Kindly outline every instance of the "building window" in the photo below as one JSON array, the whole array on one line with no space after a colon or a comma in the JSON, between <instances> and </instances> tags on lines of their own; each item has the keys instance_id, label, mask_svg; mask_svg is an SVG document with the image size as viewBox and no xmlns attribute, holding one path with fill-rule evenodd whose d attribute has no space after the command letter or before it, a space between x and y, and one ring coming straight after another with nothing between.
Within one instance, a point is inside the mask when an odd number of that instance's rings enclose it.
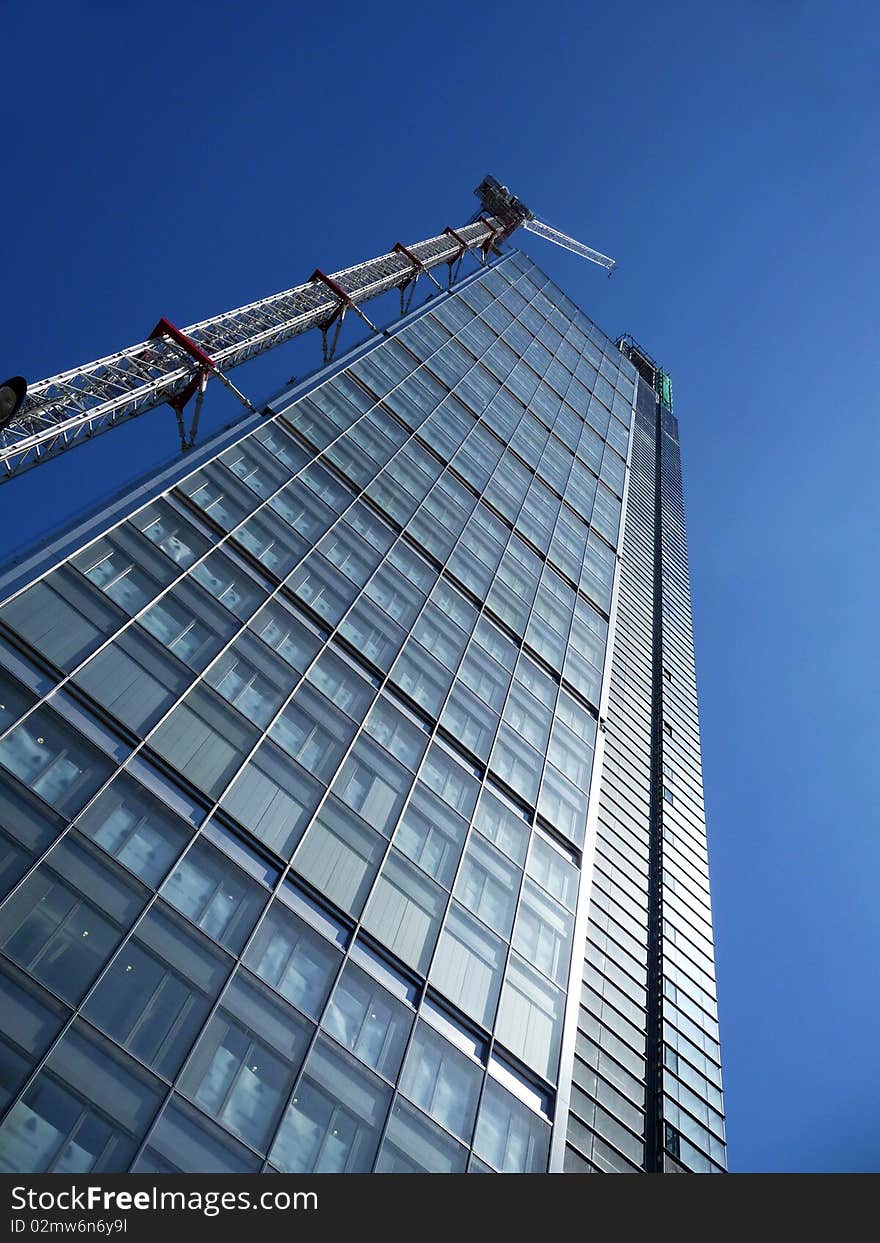
<instances>
[{"instance_id":1,"label":"building window","mask_svg":"<svg viewBox=\"0 0 880 1243\"><path fill-rule=\"evenodd\" d=\"M413 1019L413 1012L353 962L349 961L336 987L322 1025L329 1033L369 1067L393 1082L399 1072Z\"/></svg>"},{"instance_id":2,"label":"building window","mask_svg":"<svg viewBox=\"0 0 880 1243\"><path fill-rule=\"evenodd\" d=\"M161 903L154 906L122 949L88 1001L83 1014L125 1048L167 1079L173 1078L181 1066L233 964L231 959Z\"/></svg>"},{"instance_id":3,"label":"building window","mask_svg":"<svg viewBox=\"0 0 880 1243\"><path fill-rule=\"evenodd\" d=\"M240 968L196 1047L180 1082L181 1089L218 1121L259 1151L265 1152L307 1047L313 1028L290 1007L273 996Z\"/></svg>"},{"instance_id":4,"label":"building window","mask_svg":"<svg viewBox=\"0 0 880 1243\"><path fill-rule=\"evenodd\" d=\"M412 1102L459 1138L469 1144L473 1128L478 1096L483 1076L482 1068L468 1058L421 1021L417 1026L400 1082L400 1089Z\"/></svg>"},{"instance_id":5,"label":"building window","mask_svg":"<svg viewBox=\"0 0 880 1243\"><path fill-rule=\"evenodd\" d=\"M137 1067L135 1062L112 1049L109 1043L76 1024L49 1057L46 1066L0 1127L0 1167L3 1171L54 1173L120 1172L126 1170L160 1103L162 1092L160 1082Z\"/></svg>"},{"instance_id":6,"label":"building window","mask_svg":"<svg viewBox=\"0 0 880 1243\"><path fill-rule=\"evenodd\" d=\"M44 705L35 711L9 733L0 745L0 763L27 787L59 812L72 815L79 811L110 775L113 765L107 758L95 750L81 735Z\"/></svg>"},{"instance_id":7,"label":"building window","mask_svg":"<svg viewBox=\"0 0 880 1243\"><path fill-rule=\"evenodd\" d=\"M319 1037L310 1055L270 1154L271 1165L285 1172L367 1173L371 1169L391 1095L391 1088L324 1037Z\"/></svg>"},{"instance_id":8,"label":"building window","mask_svg":"<svg viewBox=\"0 0 880 1243\"><path fill-rule=\"evenodd\" d=\"M95 849L74 835L67 835L5 904L0 921L0 947L34 977L74 1004L80 1000L143 906L148 892L108 861L99 860Z\"/></svg>"}]
</instances>

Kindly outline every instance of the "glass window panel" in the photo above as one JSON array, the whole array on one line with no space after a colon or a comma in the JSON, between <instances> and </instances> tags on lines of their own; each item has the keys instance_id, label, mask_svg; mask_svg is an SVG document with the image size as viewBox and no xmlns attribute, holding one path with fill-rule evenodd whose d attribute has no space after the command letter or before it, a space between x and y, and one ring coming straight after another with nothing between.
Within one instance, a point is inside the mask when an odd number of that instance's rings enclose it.
<instances>
[{"instance_id":1,"label":"glass window panel","mask_svg":"<svg viewBox=\"0 0 880 1243\"><path fill-rule=\"evenodd\" d=\"M346 513L346 522L368 543L382 554L387 553L397 537L391 527L361 501L356 501Z\"/></svg>"},{"instance_id":2,"label":"glass window panel","mask_svg":"<svg viewBox=\"0 0 880 1243\"><path fill-rule=\"evenodd\" d=\"M292 575L288 581L289 588L301 601L312 609L324 622L334 626L339 621L357 594L357 586L348 578L340 573L320 554L313 552Z\"/></svg>"},{"instance_id":3,"label":"glass window panel","mask_svg":"<svg viewBox=\"0 0 880 1243\"><path fill-rule=\"evenodd\" d=\"M234 962L161 903L153 906L108 969L84 1008L85 1016L160 1075L170 1079L178 1072Z\"/></svg>"},{"instance_id":4,"label":"glass window panel","mask_svg":"<svg viewBox=\"0 0 880 1243\"><path fill-rule=\"evenodd\" d=\"M274 656L255 638L245 631L218 659L207 671L204 680L253 723L261 727L266 726L285 700L295 684L296 676L282 660Z\"/></svg>"},{"instance_id":5,"label":"glass window panel","mask_svg":"<svg viewBox=\"0 0 880 1243\"><path fill-rule=\"evenodd\" d=\"M71 1174L97 1172L125 1172L161 1101L161 1083L80 1023L67 1032L41 1072L0 1127L0 1170L8 1172Z\"/></svg>"},{"instance_id":6,"label":"glass window panel","mask_svg":"<svg viewBox=\"0 0 880 1243\"><path fill-rule=\"evenodd\" d=\"M386 563L381 566L367 586L365 594L396 622L407 628L411 626L424 601L424 594L411 584L392 566Z\"/></svg>"},{"instance_id":7,"label":"glass window panel","mask_svg":"<svg viewBox=\"0 0 880 1243\"><path fill-rule=\"evenodd\" d=\"M340 625L339 633L356 647L362 656L385 672L389 670L406 637L406 632L375 604L365 598L361 598Z\"/></svg>"},{"instance_id":8,"label":"glass window panel","mask_svg":"<svg viewBox=\"0 0 880 1243\"><path fill-rule=\"evenodd\" d=\"M596 717L582 707L569 695L561 690L556 709L556 717L592 750L595 744L597 725Z\"/></svg>"},{"instance_id":9,"label":"glass window panel","mask_svg":"<svg viewBox=\"0 0 880 1243\"><path fill-rule=\"evenodd\" d=\"M405 1174L410 1173L460 1173L464 1171L467 1150L404 1100L399 1099L395 1103L375 1169L377 1173Z\"/></svg>"},{"instance_id":10,"label":"glass window panel","mask_svg":"<svg viewBox=\"0 0 880 1243\"><path fill-rule=\"evenodd\" d=\"M131 523L176 564L185 569L189 567L209 550L211 542L164 499L159 499L138 512L131 518Z\"/></svg>"},{"instance_id":11,"label":"glass window panel","mask_svg":"<svg viewBox=\"0 0 880 1243\"><path fill-rule=\"evenodd\" d=\"M423 709L435 717L439 714L453 676L451 672L411 637L405 645L395 664L391 675L395 683Z\"/></svg>"},{"instance_id":12,"label":"glass window panel","mask_svg":"<svg viewBox=\"0 0 880 1243\"><path fill-rule=\"evenodd\" d=\"M551 666L558 671L562 670L566 652L566 640L549 623L536 613L532 613L525 635L526 643Z\"/></svg>"},{"instance_id":13,"label":"glass window panel","mask_svg":"<svg viewBox=\"0 0 880 1243\"><path fill-rule=\"evenodd\" d=\"M175 572L170 562L126 523L109 535L101 538L71 559L71 564L130 616L138 612L175 578Z\"/></svg>"},{"instance_id":14,"label":"glass window panel","mask_svg":"<svg viewBox=\"0 0 880 1243\"><path fill-rule=\"evenodd\" d=\"M294 868L341 909L352 915L359 916L386 847L386 839L365 824L348 808L331 797L325 804L304 838L294 859Z\"/></svg>"},{"instance_id":15,"label":"glass window panel","mask_svg":"<svg viewBox=\"0 0 880 1243\"><path fill-rule=\"evenodd\" d=\"M510 1093L489 1078L482 1098L473 1149L498 1171L512 1173L540 1173L546 1171L549 1152L550 1127Z\"/></svg>"},{"instance_id":16,"label":"glass window panel","mask_svg":"<svg viewBox=\"0 0 880 1243\"><path fill-rule=\"evenodd\" d=\"M389 1104L392 1089L325 1037L319 1037L308 1059L270 1154L271 1163L281 1171L293 1173L366 1173L371 1169Z\"/></svg>"},{"instance_id":17,"label":"glass window panel","mask_svg":"<svg viewBox=\"0 0 880 1243\"><path fill-rule=\"evenodd\" d=\"M388 751L414 772L427 747L429 735L427 727L394 706L384 694L375 703L365 723L365 730Z\"/></svg>"},{"instance_id":18,"label":"glass window panel","mask_svg":"<svg viewBox=\"0 0 880 1243\"><path fill-rule=\"evenodd\" d=\"M530 855L526 873L530 877L546 891L559 901L570 911L574 911L576 907L580 873L577 867L547 840L537 832L532 839Z\"/></svg>"},{"instance_id":19,"label":"glass window panel","mask_svg":"<svg viewBox=\"0 0 880 1243\"><path fill-rule=\"evenodd\" d=\"M361 587L365 584L381 559L381 554L363 539L345 522L340 522L322 539L318 547L321 552L334 567Z\"/></svg>"},{"instance_id":20,"label":"glass window panel","mask_svg":"<svg viewBox=\"0 0 880 1243\"><path fill-rule=\"evenodd\" d=\"M355 724L309 685L305 684L299 689L272 726L269 737L308 771L325 783L331 779L356 730Z\"/></svg>"},{"instance_id":21,"label":"glass window panel","mask_svg":"<svg viewBox=\"0 0 880 1243\"><path fill-rule=\"evenodd\" d=\"M354 494L350 488L339 480L319 462L312 461L300 474L299 481L304 484L323 502L338 514L342 513L354 498Z\"/></svg>"},{"instance_id":22,"label":"glass window panel","mask_svg":"<svg viewBox=\"0 0 880 1243\"><path fill-rule=\"evenodd\" d=\"M459 814L468 818L472 815L480 785L473 775L456 762L447 751L436 743L432 743L429 749L420 774L421 780L434 791Z\"/></svg>"},{"instance_id":23,"label":"glass window panel","mask_svg":"<svg viewBox=\"0 0 880 1243\"><path fill-rule=\"evenodd\" d=\"M413 634L423 647L450 669L456 669L467 642L467 634L451 621L449 616L429 600L413 628Z\"/></svg>"},{"instance_id":24,"label":"glass window panel","mask_svg":"<svg viewBox=\"0 0 880 1243\"><path fill-rule=\"evenodd\" d=\"M472 1135L478 1097L483 1077L482 1068L449 1043L421 1020L416 1026L400 1082L400 1090L412 1101L449 1131L469 1143Z\"/></svg>"},{"instance_id":25,"label":"glass window panel","mask_svg":"<svg viewBox=\"0 0 880 1243\"><path fill-rule=\"evenodd\" d=\"M232 636L236 628L233 618L222 608L218 607L202 589L191 582L183 581L150 607L139 619L140 624L175 656L196 671L203 670Z\"/></svg>"},{"instance_id":26,"label":"glass window panel","mask_svg":"<svg viewBox=\"0 0 880 1243\"><path fill-rule=\"evenodd\" d=\"M239 524L246 515L254 510L259 503L258 495L244 484L227 468L219 462L211 462L181 482L179 489L226 533Z\"/></svg>"},{"instance_id":27,"label":"glass window panel","mask_svg":"<svg viewBox=\"0 0 880 1243\"><path fill-rule=\"evenodd\" d=\"M3 1016L3 1029L0 1035L0 1108L4 1109L12 1100L36 1062L45 1052L69 1015L69 1011L25 975L5 962L0 967L0 1006Z\"/></svg>"},{"instance_id":28,"label":"glass window panel","mask_svg":"<svg viewBox=\"0 0 880 1243\"><path fill-rule=\"evenodd\" d=\"M450 887L458 863L467 829L467 822L420 782L417 782L412 796L394 838L394 845L416 863L420 868L446 888Z\"/></svg>"},{"instance_id":29,"label":"glass window panel","mask_svg":"<svg viewBox=\"0 0 880 1243\"><path fill-rule=\"evenodd\" d=\"M487 789L483 789L474 821L474 827L485 837L496 845L503 854L521 867L525 859L529 839L530 829L522 814L516 812Z\"/></svg>"},{"instance_id":30,"label":"glass window panel","mask_svg":"<svg viewBox=\"0 0 880 1243\"><path fill-rule=\"evenodd\" d=\"M412 781L412 773L396 762L370 739L362 735L358 740L333 783L332 792L356 812L370 827L388 837L395 827Z\"/></svg>"},{"instance_id":31,"label":"glass window panel","mask_svg":"<svg viewBox=\"0 0 880 1243\"><path fill-rule=\"evenodd\" d=\"M17 726L0 743L0 763L26 786L59 812L74 815L88 801L106 780L113 768L111 761L99 752L59 716L47 707L40 707Z\"/></svg>"},{"instance_id":32,"label":"glass window panel","mask_svg":"<svg viewBox=\"0 0 880 1243\"><path fill-rule=\"evenodd\" d=\"M265 1151L286 1102L313 1030L310 1024L240 967L191 1055L180 1081L180 1089L214 1118L259 1151Z\"/></svg>"},{"instance_id":33,"label":"glass window panel","mask_svg":"<svg viewBox=\"0 0 880 1243\"><path fill-rule=\"evenodd\" d=\"M573 926L573 916L534 884L531 880L526 880L520 901L513 943L527 961L560 986L567 984Z\"/></svg>"},{"instance_id":34,"label":"glass window panel","mask_svg":"<svg viewBox=\"0 0 880 1243\"><path fill-rule=\"evenodd\" d=\"M446 892L420 872L414 865L393 849L386 859L375 885L363 918L364 927L403 961L421 973L426 972L433 951L447 899Z\"/></svg>"},{"instance_id":35,"label":"glass window panel","mask_svg":"<svg viewBox=\"0 0 880 1243\"><path fill-rule=\"evenodd\" d=\"M347 426L348 420L343 418L338 421L331 417L327 411L322 409L309 397L299 398L295 404L284 411L285 420L319 451L335 438Z\"/></svg>"},{"instance_id":36,"label":"glass window panel","mask_svg":"<svg viewBox=\"0 0 880 1243\"><path fill-rule=\"evenodd\" d=\"M556 701L558 688L556 682L539 668L524 652L519 659L515 675L515 684L523 687L545 707L552 710Z\"/></svg>"},{"instance_id":37,"label":"glass window panel","mask_svg":"<svg viewBox=\"0 0 880 1243\"><path fill-rule=\"evenodd\" d=\"M132 1168L132 1172L142 1174L202 1173L225 1174L259 1172L261 1159L174 1094L150 1136L149 1142Z\"/></svg>"},{"instance_id":38,"label":"glass window panel","mask_svg":"<svg viewBox=\"0 0 880 1243\"><path fill-rule=\"evenodd\" d=\"M251 435L251 439L258 442L267 449L287 467L288 474L295 474L309 459L309 455L279 424L277 420L272 420Z\"/></svg>"},{"instance_id":39,"label":"glass window panel","mask_svg":"<svg viewBox=\"0 0 880 1243\"><path fill-rule=\"evenodd\" d=\"M503 942L453 902L441 935L430 976L432 984L464 1012L485 1027L491 1027L496 1007L506 948Z\"/></svg>"},{"instance_id":40,"label":"glass window panel","mask_svg":"<svg viewBox=\"0 0 880 1243\"><path fill-rule=\"evenodd\" d=\"M538 805L538 812L549 821L562 833L579 846L583 844L588 803L587 793L571 783L552 766L547 764Z\"/></svg>"},{"instance_id":41,"label":"glass window panel","mask_svg":"<svg viewBox=\"0 0 880 1243\"><path fill-rule=\"evenodd\" d=\"M267 589L262 585L258 585L241 563L229 550L223 551L217 549L193 568L190 576L206 589L212 599L239 618L244 619L250 616L265 597Z\"/></svg>"},{"instance_id":42,"label":"glass window panel","mask_svg":"<svg viewBox=\"0 0 880 1243\"><path fill-rule=\"evenodd\" d=\"M225 466L262 499L266 498L278 489L289 477L273 456L254 439L249 437L238 442L221 453L219 459Z\"/></svg>"},{"instance_id":43,"label":"glass window panel","mask_svg":"<svg viewBox=\"0 0 880 1243\"><path fill-rule=\"evenodd\" d=\"M342 958L340 951L284 905L276 901L271 904L244 957L245 964L309 1017L317 1018L323 1006Z\"/></svg>"},{"instance_id":44,"label":"glass window panel","mask_svg":"<svg viewBox=\"0 0 880 1243\"><path fill-rule=\"evenodd\" d=\"M212 691L199 684L172 712L149 738L150 746L196 786L214 799L220 795L253 747L259 735L256 729Z\"/></svg>"},{"instance_id":45,"label":"glass window panel","mask_svg":"<svg viewBox=\"0 0 880 1243\"><path fill-rule=\"evenodd\" d=\"M99 646L124 620L125 614L94 587L68 566L64 565L11 600L0 609L0 617L14 631L61 669L69 672Z\"/></svg>"},{"instance_id":46,"label":"glass window panel","mask_svg":"<svg viewBox=\"0 0 880 1243\"><path fill-rule=\"evenodd\" d=\"M474 632L474 639L489 655L509 673L513 671L517 659L518 653L516 645L503 635L499 629L486 617L482 616L479 620ZM503 681L505 691L509 682L509 678Z\"/></svg>"},{"instance_id":47,"label":"glass window panel","mask_svg":"<svg viewBox=\"0 0 880 1243\"><path fill-rule=\"evenodd\" d=\"M152 888L158 887L190 837L191 829L156 798L125 773L120 773L79 819L77 827Z\"/></svg>"},{"instance_id":48,"label":"glass window panel","mask_svg":"<svg viewBox=\"0 0 880 1243\"><path fill-rule=\"evenodd\" d=\"M278 655L296 672L303 673L321 647L322 639L277 598L266 603L253 619L249 626L265 645Z\"/></svg>"},{"instance_id":49,"label":"glass window panel","mask_svg":"<svg viewBox=\"0 0 880 1243\"><path fill-rule=\"evenodd\" d=\"M507 970L499 1008L496 1032L498 1039L528 1066L550 1081L555 1081L557 1071L565 998L565 994L551 984L516 954L512 954Z\"/></svg>"},{"instance_id":50,"label":"glass window panel","mask_svg":"<svg viewBox=\"0 0 880 1243\"><path fill-rule=\"evenodd\" d=\"M516 679L511 689L504 711L503 718L507 725L516 731L518 735L538 751L543 752L546 748L552 720L552 712L525 689Z\"/></svg>"},{"instance_id":51,"label":"glass window panel","mask_svg":"<svg viewBox=\"0 0 880 1243\"><path fill-rule=\"evenodd\" d=\"M413 1011L396 998L353 962L349 960L335 989L322 1025L331 1035L371 1068L393 1082L398 1075L413 1019Z\"/></svg>"},{"instance_id":52,"label":"glass window panel","mask_svg":"<svg viewBox=\"0 0 880 1243\"><path fill-rule=\"evenodd\" d=\"M534 805L536 799L543 761L542 755L529 745L506 725L501 724L492 757L491 764L492 770L517 793L529 803Z\"/></svg>"},{"instance_id":53,"label":"glass window panel","mask_svg":"<svg viewBox=\"0 0 880 1243\"><path fill-rule=\"evenodd\" d=\"M49 808L17 782L0 772L0 901L8 893L29 868L33 859L44 852L65 826L65 820L51 812Z\"/></svg>"},{"instance_id":54,"label":"glass window panel","mask_svg":"<svg viewBox=\"0 0 880 1243\"><path fill-rule=\"evenodd\" d=\"M147 892L74 834L68 834L56 845L43 862L5 903L0 916L0 944L8 956L66 1000L79 1001L147 900Z\"/></svg>"},{"instance_id":55,"label":"glass window panel","mask_svg":"<svg viewBox=\"0 0 880 1243\"><path fill-rule=\"evenodd\" d=\"M333 509L323 503L315 493L306 484L301 476L284 487L268 501L269 510L277 514L309 545L315 544L322 534L333 524L335 517ZM266 510L266 520L271 522L271 513Z\"/></svg>"},{"instance_id":56,"label":"glass window panel","mask_svg":"<svg viewBox=\"0 0 880 1243\"><path fill-rule=\"evenodd\" d=\"M455 588L446 579L438 579L431 592L430 603L425 611L429 618L436 620L444 619L455 631L453 638L462 651L466 641L464 637L472 631L478 615L477 609Z\"/></svg>"},{"instance_id":57,"label":"glass window panel","mask_svg":"<svg viewBox=\"0 0 880 1243\"><path fill-rule=\"evenodd\" d=\"M223 854L205 841L197 840L161 889L162 896L217 942L235 953L240 952L268 897L266 892Z\"/></svg>"},{"instance_id":58,"label":"glass window panel","mask_svg":"<svg viewBox=\"0 0 880 1243\"><path fill-rule=\"evenodd\" d=\"M563 670L563 676L567 682L590 702L598 706L601 693L601 671L583 658L574 650L570 648L567 654Z\"/></svg>"},{"instance_id":59,"label":"glass window panel","mask_svg":"<svg viewBox=\"0 0 880 1243\"><path fill-rule=\"evenodd\" d=\"M457 681L441 715L440 722L460 743L484 762L488 757L498 723L498 715L469 690Z\"/></svg>"},{"instance_id":60,"label":"glass window panel","mask_svg":"<svg viewBox=\"0 0 880 1243\"><path fill-rule=\"evenodd\" d=\"M509 939L521 880L521 872L481 836L473 835L469 842L455 886L454 893L459 902L505 939Z\"/></svg>"},{"instance_id":61,"label":"glass window panel","mask_svg":"<svg viewBox=\"0 0 880 1243\"><path fill-rule=\"evenodd\" d=\"M309 671L307 677L331 702L358 722L362 721L365 714L376 693L376 684L366 680L351 662L332 650L325 649Z\"/></svg>"},{"instance_id":62,"label":"glass window panel","mask_svg":"<svg viewBox=\"0 0 880 1243\"><path fill-rule=\"evenodd\" d=\"M193 679L193 674L134 624L96 655L75 676L74 681L121 722L142 736L149 730L182 695Z\"/></svg>"},{"instance_id":63,"label":"glass window panel","mask_svg":"<svg viewBox=\"0 0 880 1243\"><path fill-rule=\"evenodd\" d=\"M289 859L323 793L323 787L267 739L257 750L223 798L220 805L279 856Z\"/></svg>"}]
</instances>

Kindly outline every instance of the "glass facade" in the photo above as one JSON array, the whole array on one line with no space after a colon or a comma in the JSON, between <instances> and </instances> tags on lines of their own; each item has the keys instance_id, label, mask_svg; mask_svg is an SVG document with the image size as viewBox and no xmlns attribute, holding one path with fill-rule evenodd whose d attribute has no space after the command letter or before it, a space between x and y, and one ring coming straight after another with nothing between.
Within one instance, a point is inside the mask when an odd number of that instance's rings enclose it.
<instances>
[{"instance_id":1,"label":"glass facade","mask_svg":"<svg viewBox=\"0 0 880 1243\"><path fill-rule=\"evenodd\" d=\"M523 1172L723 1167L723 1128L677 430L630 360L524 256L513 251L245 425L151 493L95 524L74 550L0 598L0 980L3 986L0 1169L11 1171Z\"/></svg>"}]
</instances>

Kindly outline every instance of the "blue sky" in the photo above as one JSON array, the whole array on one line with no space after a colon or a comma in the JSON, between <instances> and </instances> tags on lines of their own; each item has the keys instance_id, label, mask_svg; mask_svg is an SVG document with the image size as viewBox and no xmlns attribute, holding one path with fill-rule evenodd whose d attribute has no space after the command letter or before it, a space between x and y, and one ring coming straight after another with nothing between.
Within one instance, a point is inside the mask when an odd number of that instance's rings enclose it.
<instances>
[{"instance_id":1,"label":"blue sky","mask_svg":"<svg viewBox=\"0 0 880 1243\"><path fill-rule=\"evenodd\" d=\"M337 268L467 220L475 183L491 170L549 221L619 260L614 277L526 235L520 244L610 335L629 331L671 372L682 431L732 1170L880 1170L880 1062L877 1058L880 860L878 670L878 227L880 216L880 11L875 4L748 0L731 6L679 3L444 4L439 14L402 4L205 3L122 5L4 4L4 205L0 371L41 378L143 339L161 314L182 325ZM173 417L167 408L0 489L0 556L174 452ZM321 360L318 339L307 339L238 371L236 381L257 401ZM224 422L234 411L215 393L207 422Z\"/></svg>"}]
</instances>

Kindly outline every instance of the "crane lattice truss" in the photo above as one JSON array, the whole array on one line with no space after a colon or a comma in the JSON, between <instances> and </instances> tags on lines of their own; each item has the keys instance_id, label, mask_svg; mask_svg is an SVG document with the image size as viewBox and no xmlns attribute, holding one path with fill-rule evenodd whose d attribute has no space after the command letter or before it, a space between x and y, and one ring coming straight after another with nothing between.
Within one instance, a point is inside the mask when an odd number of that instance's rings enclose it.
<instances>
[{"instance_id":1,"label":"crane lattice truss","mask_svg":"<svg viewBox=\"0 0 880 1243\"><path fill-rule=\"evenodd\" d=\"M217 375L250 409L254 409L222 373L315 327L323 331L325 361L331 361L343 317L352 308L375 330L358 305L395 288L410 295L417 279L439 265L449 265L449 284L463 256L472 251L484 258L508 233L504 221L490 216L407 247L399 243L388 253L327 276L317 270L306 283L179 330L162 319L149 339L106 357L33 384L16 418L0 435L1 482L166 402L175 409L183 449L192 445L205 386L210 375ZM195 394L198 400L190 433L183 431L182 407Z\"/></svg>"},{"instance_id":2,"label":"crane lattice truss","mask_svg":"<svg viewBox=\"0 0 880 1243\"><path fill-rule=\"evenodd\" d=\"M610 275L617 266L614 260L598 251L574 239L541 221L533 217L523 221L522 227L527 231L541 237L606 269Z\"/></svg>"}]
</instances>

